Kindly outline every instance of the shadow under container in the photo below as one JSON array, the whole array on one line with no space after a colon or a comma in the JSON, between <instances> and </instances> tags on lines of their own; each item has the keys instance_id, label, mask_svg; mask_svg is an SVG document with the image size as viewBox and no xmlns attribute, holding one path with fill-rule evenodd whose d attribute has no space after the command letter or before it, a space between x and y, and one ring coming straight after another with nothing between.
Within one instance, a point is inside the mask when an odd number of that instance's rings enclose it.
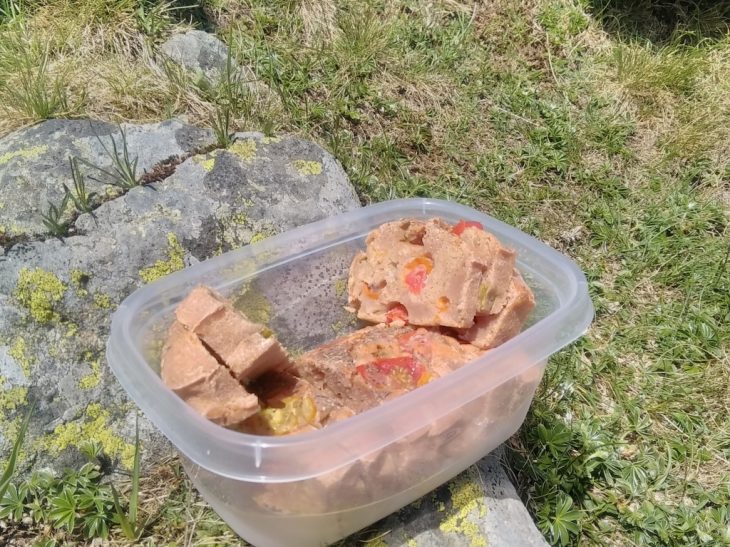
<instances>
[{"instance_id":1,"label":"shadow under container","mask_svg":"<svg viewBox=\"0 0 730 547\"><path fill-rule=\"evenodd\" d=\"M178 450L187 474L206 500L237 533L256 546L308 547L334 542L382 518L431 491L483 457L515 433L523 422L549 356L583 334L594 314L583 272L568 258L526 234L476 210L447 201L424 199L387 201L307 225L194 265L142 288L127 298L114 315L107 350L108 363L131 398ZM291 352L306 351L362 326L345 309L348 268L355 253L364 248L367 233L383 223L407 217L424 219L438 217L454 224L462 219L481 222L485 229L518 253L517 266L536 296L536 306L523 333L454 372L371 410L314 432L280 437L249 435L221 428L199 415L161 382L159 371L161 347L178 303L198 284L209 285L233 300L235 306L255 320L266 322Z\"/></svg>"}]
</instances>

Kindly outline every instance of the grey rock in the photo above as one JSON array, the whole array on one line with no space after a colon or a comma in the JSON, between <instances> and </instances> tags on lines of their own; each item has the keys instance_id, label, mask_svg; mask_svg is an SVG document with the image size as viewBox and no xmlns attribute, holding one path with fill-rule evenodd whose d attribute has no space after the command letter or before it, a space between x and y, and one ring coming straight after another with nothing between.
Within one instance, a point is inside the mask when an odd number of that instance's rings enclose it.
<instances>
[{"instance_id":1,"label":"grey rock","mask_svg":"<svg viewBox=\"0 0 730 547\"><path fill-rule=\"evenodd\" d=\"M64 194L63 184L73 188L69 162L71 156L79 158L106 171L112 171L112 140L119 154L123 153L122 136L118 125L88 120L50 120L14 133L0 139L0 185L3 189L0 199L0 235L12 236L23 235L32 239L46 232L41 216L47 210L49 202L59 206ZM184 124L174 119L162 122L142 125L120 124L126 136L130 161L137 160L137 172L140 177L160 162L174 156L184 156L198 149L208 147L215 142L211 131ZM80 163L81 170L85 177L88 192L95 192L103 196L113 195L118 189L112 185L113 179L98 169Z\"/></svg>"},{"instance_id":2,"label":"grey rock","mask_svg":"<svg viewBox=\"0 0 730 547\"><path fill-rule=\"evenodd\" d=\"M360 206L359 201L342 168L328 153L315 144L294 138L269 139L259 134L241 134L230 150L219 150L187 159L165 181L135 188L75 221L77 236L15 244L0 259L0 442L7 451L10 439L4 436L22 416L27 400L36 402L29 443L36 448L34 465L58 470L79 460L77 448L85 439L98 438L112 458L129 462L136 412L104 362L104 348L108 336L111 313L123 299L141 285L171 271L292 227ZM139 419L146 462L154 462L171 450L167 443L146 420ZM176 139L165 149L164 144L139 138L136 131L129 131L130 151L142 155L141 145L167 151L180 147ZM16 134L8 138L18 149L33 146ZM60 145L56 147L56 168L61 169L66 155ZM16 164L10 162L0 167L0 178L7 177ZM15 221L10 209L0 211L1 223ZM57 140L74 146L70 137L55 135ZM54 168L47 158L48 173Z\"/></svg>"},{"instance_id":3,"label":"grey rock","mask_svg":"<svg viewBox=\"0 0 730 547\"><path fill-rule=\"evenodd\" d=\"M353 547L364 544L367 539L377 537L387 546L430 547L452 546L527 547L546 547L548 544L535 525L504 470L501 462L503 449L500 447L456 477L427 495L343 542L343 547Z\"/></svg>"},{"instance_id":4,"label":"grey rock","mask_svg":"<svg viewBox=\"0 0 730 547\"><path fill-rule=\"evenodd\" d=\"M229 53L229 47L212 34L197 30L190 30L183 33L175 34L160 46L160 52L170 60L176 63L203 80L206 85L216 84L226 72ZM240 65L236 60L231 58L231 71L233 79L239 81L252 91L265 88L264 84L257 82L255 75L249 67Z\"/></svg>"}]
</instances>

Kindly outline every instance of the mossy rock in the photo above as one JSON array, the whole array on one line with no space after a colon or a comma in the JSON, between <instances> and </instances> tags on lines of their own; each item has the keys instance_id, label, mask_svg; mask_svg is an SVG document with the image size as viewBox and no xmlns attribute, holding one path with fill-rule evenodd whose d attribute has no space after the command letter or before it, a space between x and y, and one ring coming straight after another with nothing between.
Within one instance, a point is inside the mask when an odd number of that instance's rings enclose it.
<instances>
[{"instance_id":1,"label":"mossy rock","mask_svg":"<svg viewBox=\"0 0 730 547\"><path fill-rule=\"evenodd\" d=\"M124 467L129 464L137 412L109 370L104 354L112 314L123 299L137 288L198 261L307 222L311 222L359 206L358 199L341 166L318 145L291 137L269 138L251 132L239 135L232 148L184 160L168 178L109 198L91 214L80 215L74 222L74 235L61 239L47 237L32 219L25 222L26 241L9 246L0 257L0 462L5 455L29 402L37 405L23 454L26 465L59 470L82 459L77 448L86 440L97 440L114 462ZM0 182L12 191L3 194L0 225L7 226L20 222L20 213L30 219L21 203L19 177L25 179L22 199L51 196L55 184L60 185L68 156L85 153L90 161L101 161L96 133L103 139L118 129L114 126L86 120L46 122L0 139ZM210 145L210 132L171 121L145 126L125 126L128 142L140 159L140 170L172 154L187 154L201 145ZM151 424L141 417L140 426L146 461L153 462L172 449ZM299 174L292 166L296 160L319 162L324 170L315 176ZM201 165L200 157L214 159L209 170Z\"/></svg>"}]
</instances>

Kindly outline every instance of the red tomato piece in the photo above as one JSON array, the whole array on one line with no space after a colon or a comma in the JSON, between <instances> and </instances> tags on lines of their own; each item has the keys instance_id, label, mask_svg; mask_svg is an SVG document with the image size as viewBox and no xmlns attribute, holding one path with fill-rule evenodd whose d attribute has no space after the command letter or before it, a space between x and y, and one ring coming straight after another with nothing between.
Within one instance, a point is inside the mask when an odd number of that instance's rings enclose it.
<instances>
[{"instance_id":1,"label":"red tomato piece","mask_svg":"<svg viewBox=\"0 0 730 547\"><path fill-rule=\"evenodd\" d=\"M408 320L408 312L406 307L399 303L392 306L386 313L386 324L390 324L396 321L402 321L407 324Z\"/></svg>"},{"instance_id":2,"label":"red tomato piece","mask_svg":"<svg viewBox=\"0 0 730 547\"><path fill-rule=\"evenodd\" d=\"M357 366L356 369L363 379L372 385L382 388L391 390L398 389L412 389L420 385L420 381L426 372L424 367L420 363L416 362L412 356L402 356L400 357L379 359L370 363Z\"/></svg>"},{"instance_id":3,"label":"red tomato piece","mask_svg":"<svg viewBox=\"0 0 730 547\"><path fill-rule=\"evenodd\" d=\"M432 271L434 265L432 259L427 256L423 256L419 257L416 257L405 265L405 275L404 280L410 291L415 294L419 294L425 285L427 277Z\"/></svg>"},{"instance_id":4,"label":"red tomato piece","mask_svg":"<svg viewBox=\"0 0 730 547\"><path fill-rule=\"evenodd\" d=\"M452 228L452 232L456 235L460 235L468 228L476 228L481 230L485 230L483 226L480 222L474 221L466 221L462 219Z\"/></svg>"},{"instance_id":5,"label":"red tomato piece","mask_svg":"<svg viewBox=\"0 0 730 547\"><path fill-rule=\"evenodd\" d=\"M425 267L421 265L418 265L406 275L405 280L406 284L408 285L409 291L415 294L419 294L425 285L428 273Z\"/></svg>"}]
</instances>

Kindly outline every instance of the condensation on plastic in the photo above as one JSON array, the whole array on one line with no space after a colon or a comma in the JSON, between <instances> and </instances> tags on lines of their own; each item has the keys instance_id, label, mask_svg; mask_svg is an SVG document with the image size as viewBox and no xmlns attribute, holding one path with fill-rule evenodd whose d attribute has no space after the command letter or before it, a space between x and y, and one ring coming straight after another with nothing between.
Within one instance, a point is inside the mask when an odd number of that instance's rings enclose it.
<instances>
[{"instance_id":1,"label":"condensation on plastic","mask_svg":"<svg viewBox=\"0 0 730 547\"><path fill-rule=\"evenodd\" d=\"M195 265L139 289L121 304L113 318L106 358L118 380L138 406L181 452L187 472L206 498L240 535L257 545L314 545L343 537L419 497L487 454L521 426L549 356L582 335L594 317L584 274L571 260L539 241L487 215L452 202L429 199L412 199L384 202L301 227ZM243 312L262 315L286 347L302 352L360 326L345 309L348 265L357 250L364 248L367 234L382 223L406 217L476 220L518 254L517 266L535 294L537 304L523 333L460 369L374 409L315 432L279 437L254 436L228 430L205 420L162 384L159 375L159 352L176 305L198 284L210 285L232 299Z\"/></svg>"}]
</instances>

